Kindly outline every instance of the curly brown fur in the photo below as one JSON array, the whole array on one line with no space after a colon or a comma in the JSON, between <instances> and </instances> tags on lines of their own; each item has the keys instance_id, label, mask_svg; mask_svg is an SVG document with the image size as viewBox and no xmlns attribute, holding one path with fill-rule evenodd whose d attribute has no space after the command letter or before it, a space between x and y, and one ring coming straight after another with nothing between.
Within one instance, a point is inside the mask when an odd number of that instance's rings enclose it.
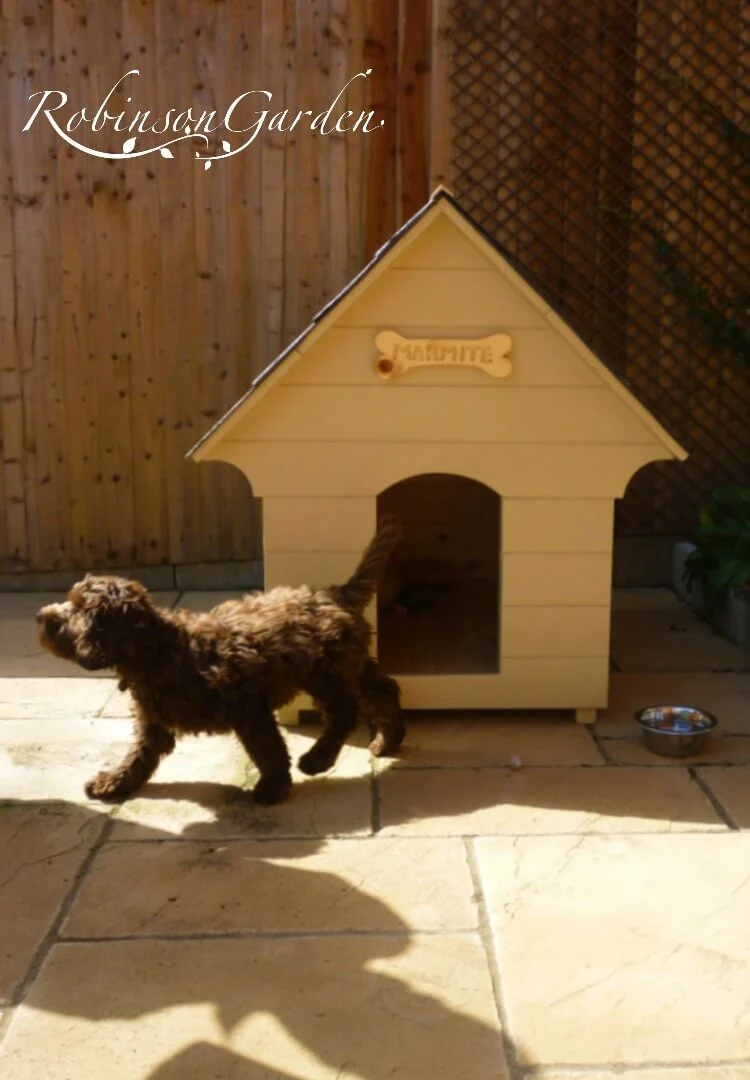
<instances>
[{"instance_id":1,"label":"curly brown fur","mask_svg":"<svg viewBox=\"0 0 750 1080\"><path fill-rule=\"evenodd\" d=\"M325 588L281 587L222 603L206 614L156 608L143 585L117 577L88 575L72 588L65 603L44 606L37 616L40 643L51 652L88 670L115 669L121 689L126 687L134 698L135 740L123 761L113 771L101 772L85 786L91 798L118 800L129 796L152 776L161 758L173 750L175 738L184 734L235 732L261 774L253 794L259 803L270 804L286 798L291 785L290 762L286 744L275 722L274 712L302 692L309 693L326 721L322 735L298 763L301 770L312 775L332 767L347 736L361 718L371 721L377 732L370 746L374 754L393 753L405 735L397 683L382 672L368 651L371 629L362 612L372 596L401 531L392 523L378 531L348 583Z\"/></svg>"}]
</instances>

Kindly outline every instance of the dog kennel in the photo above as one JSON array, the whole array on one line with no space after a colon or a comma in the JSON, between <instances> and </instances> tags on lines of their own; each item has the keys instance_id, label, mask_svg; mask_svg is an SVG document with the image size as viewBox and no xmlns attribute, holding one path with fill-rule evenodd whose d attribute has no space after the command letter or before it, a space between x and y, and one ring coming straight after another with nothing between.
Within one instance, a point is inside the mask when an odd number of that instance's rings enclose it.
<instances>
[{"instance_id":1,"label":"dog kennel","mask_svg":"<svg viewBox=\"0 0 750 1080\"><path fill-rule=\"evenodd\" d=\"M610 370L591 352L444 190L440 189L291 345L257 378L246 395L190 452L194 459L229 461L242 471L263 503L265 585L342 582L350 575L382 512L393 513L403 522L406 536L371 609L376 648L385 669L398 677L407 709L574 709L579 721L590 722L607 700L614 501L637 470L652 460L687 457L685 452Z\"/></svg>"}]
</instances>

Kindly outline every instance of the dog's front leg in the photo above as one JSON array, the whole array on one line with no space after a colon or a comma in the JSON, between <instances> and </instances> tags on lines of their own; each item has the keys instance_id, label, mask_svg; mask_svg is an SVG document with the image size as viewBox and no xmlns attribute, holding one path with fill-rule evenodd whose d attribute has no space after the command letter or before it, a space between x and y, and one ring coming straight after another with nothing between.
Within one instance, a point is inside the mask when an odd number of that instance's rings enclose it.
<instances>
[{"instance_id":1,"label":"dog's front leg","mask_svg":"<svg viewBox=\"0 0 750 1080\"><path fill-rule=\"evenodd\" d=\"M253 710L252 714L234 725L234 729L244 748L260 772L260 777L253 790L254 800L261 805L269 805L283 801L288 795L292 785L289 753L283 737L276 723L273 710L264 706L258 706Z\"/></svg>"},{"instance_id":2,"label":"dog's front leg","mask_svg":"<svg viewBox=\"0 0 750 1080\"><path fill-rule=\"evenodd\" d=\"M119 765L113 769L101 771L85 785L85 791L88 797L106 801L119 801L134 793L152 776L161 758L173 750L175 743L174 737L168 730L157 724L136 721L135 741Z\"/></svg>"}]
</instances>

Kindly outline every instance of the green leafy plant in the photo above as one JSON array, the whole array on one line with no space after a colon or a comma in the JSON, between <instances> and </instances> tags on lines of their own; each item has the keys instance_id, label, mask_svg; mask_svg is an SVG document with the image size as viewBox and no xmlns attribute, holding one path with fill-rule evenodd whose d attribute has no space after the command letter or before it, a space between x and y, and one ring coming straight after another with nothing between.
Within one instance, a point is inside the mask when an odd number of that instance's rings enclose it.
<instances>
[{"instance_id":1,"label":"green leafy plant","mask_svg":"<svg viewBox=\"0 0 750 1080\"><path fill-rule=\"evenodd\" d=\"M720 608L730 590L738 588L750 588L750 489L739 485L727 485L716 489L700 513L698 528L694 539L695 547L686 560L684 578L689 584L697 580L703 588L707 609L712 612Z\"/></svg>"}]
</instances>

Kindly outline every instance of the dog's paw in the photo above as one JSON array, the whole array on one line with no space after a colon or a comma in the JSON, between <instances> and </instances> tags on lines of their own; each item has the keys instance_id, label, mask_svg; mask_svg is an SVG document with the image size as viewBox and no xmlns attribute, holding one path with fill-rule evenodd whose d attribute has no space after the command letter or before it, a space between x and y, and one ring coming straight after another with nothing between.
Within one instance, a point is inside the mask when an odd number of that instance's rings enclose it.
<instances>
[{"instance_id":1,"label":"dog's paw","mask_svg":"<svg viewBox=\"0 0 750 1080\"><path fill-rule=\"evenodd\" d=\"M329 770L335 764L336 754L332 756L330 751L325 748L322 749L315 745L298 760L297 765L300 771L307 775L311 776L318 775Z\"/></svg>"},{"instance_id":2,"label":"dog's paw","mask_svg":"<svg viewBox=\"0 0 750 1080\"><path fill-rule=\"evenodd\" d=\"M369 750L374 757L391 756L395 754L403 740L405 732L395 728L377 732L369 745Z\"/></svg>"},{"instance_id":3,"label":"dog's paw","mask_svg":"<svg viewBox=\"0 0 750 1080\"><path fill-rule=\"evenodd\" d=\"M260 805L271 805L284 801L289 795L291 787L291 777L280 778L274 777L262 777L255 786L252 793L255 802Z\"/></svg>"},{"instance_id":4,"label":"dog's paw","mask_svg":"<svg viewBox=\"0 0 750 1080\"><path fill-rule=\"evenodd\" d=\"M88 798L104 801L117 801L121 800L131 793L130 787L122 782L123 778L103 770L84 785L84 791Z\"/></svg>"},{"instance_id":5,"label":"dog's paw","mask_svg":"<svg viewBox=\"0 0 750 1080\"><path fill-rule=\"evenodd\" d=\"M369 745L370 752L373 756L378 757L388 754L388 750L385 737L382 732L378 732Z\"/></svg>"}]
</instances>

